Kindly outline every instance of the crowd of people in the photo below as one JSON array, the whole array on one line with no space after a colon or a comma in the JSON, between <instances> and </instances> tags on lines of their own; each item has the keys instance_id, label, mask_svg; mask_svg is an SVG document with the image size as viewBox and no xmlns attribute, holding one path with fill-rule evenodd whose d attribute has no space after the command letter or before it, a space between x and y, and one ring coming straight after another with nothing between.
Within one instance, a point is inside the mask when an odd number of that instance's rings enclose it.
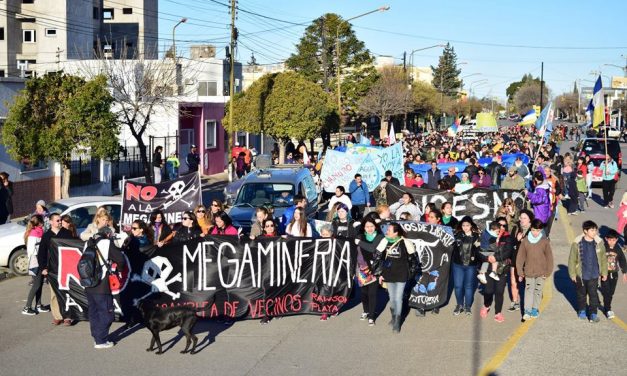
<instances>
[{"instance_id":1,"label":"crowd of people","mask_svg":"<svg viewBox=\"0 0 627 376\"><path fill-rule=\"evenodd\" d=\"M455 300L454 315L472 315L475 296L479 285L483 296L479 316L486 319L492 311L498 324L506 321L503 310L505 291L510 297L509 313L519 311L524 321L538 318L544 283L554 270L553 253L549 236L560 202L565 205L570 215L585 210L590 193L590 161L567 153L560 155L556 144L566 135L566 128L558 126L547 143L535 141L533 133L523 128L512 127L499 133L464 141L441 134L408 135L403 139L405 177L395 177L389 170L372 193L359 173L347 187L339 185L329 199L325 218L328 223L320 228L307 216L307 198L297 194L290 201L291 205L278 218L271 205L256 208L251 227L245 229L234 226L221 201L213 199L209 206L200 205L182 214L180 223L170 224L166 222L164 213L158 210L151 213L149 221L135 220L128 230L128 239L120 246L128 253L150 246L157 247L212 235L226 235L252 239L263 237L332 237L352 241L358 250L355 272L363 309L359 318L373 327L380 312L376 312L378 287L383 286L389 295L392 331L400 332L409 291L422 271L415 245L406 235L398 220L410 220L451 227L455 238L451 261L451 275ZM617 244L619 233L613 230L600 239L595 222L585 221L582 234L572 243L568 270L577 290L579 318L599 322L598 309L613 318L611 303L619 270L627 271L624 253ZM33 277L23 313L29 315L52 311L54 325L72 325L72 319L63 316L53 295L49 306L41 304L41 296L47 273L49 243L52 238L79 238L86 241L107 227L113 234L117 229L109 212L101 208L85 231L78 235L69 218L47 213L44 202L38 202L37 209L30 218L24 239L31 262L29 266ZM471 217L456 218L453 214L453 203L419 205L412 193L405 191L399 201L389 204L386 197L386 184L399 185L402 178L406 187L421 187L458 193L474 188L522 190L527 201L525 207L518 207L512 199L505 199L482 232ZM99 298L89 298L91 331L97 348L111 347L107 334L113 317L109 298L101 299L111 291L97 290L87 293ZM616 162L608 156L602 169L609 183L602 185L606 207L613 208ZM236 176L243 176L250 168L250 155L241 150L234 159ZM619 209L619 232L627 231L627 193ZM516 153L532 156L533 162L528 164L519 155L509 167L503 164L503 155ZM466 166L462 172L450 166L444 174L438 167L447 162L463 162ZM424 177L414 171L412 164L430 163L430 168ZM596 295L596 283L600 277L603 294L603 306ZM107 257L119 264L124 262L112 252ZM479 159L492 157L488 166L480 165ZM424 309L415 309L416 316L426 317ZM265 315L260 323L268 324L273 318ZM298 147L291 152L308 154L305 149ZM317 175L320 166L311 165L312 174ZM319 320L327 321L331 316L324 314ZM434 308L430 314L439 314L439 308Z\"/></svg>"}]
</instances>

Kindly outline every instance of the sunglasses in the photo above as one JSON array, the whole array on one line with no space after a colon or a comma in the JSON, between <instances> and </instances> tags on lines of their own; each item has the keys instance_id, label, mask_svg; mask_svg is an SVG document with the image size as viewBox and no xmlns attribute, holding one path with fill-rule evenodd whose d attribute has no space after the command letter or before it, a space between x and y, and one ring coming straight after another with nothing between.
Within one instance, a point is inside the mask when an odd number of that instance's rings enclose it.
<instances>
[{"instance_id":1,"label":"sunglasses","mask_svg":"<svg viewBox=\"0 0 627 376\"><path fill-rule=\"evenodd\" d=\"M210 205L213 207L219 207L219 205L214 203L215 204Z\"/></svg>"},{"instance_id":2,"label":"sunglasses","mask_svg":"<svg viewBox=\"0 0 627 376\"><path fill-rule=\"evenodd\" d=\"M130 229L135 230L141 229L138 227L133 227Z\"/></svg>"},{"instance_id":3,"label":"sunglasses","mask_svg":"<svg viewBox=\"0 0 627 376\"><path fill-rule=\"evenodd\" d=\"M191 218L189 217L182 217L182 220L191 220Z\"/></svg>"},{"instance_id":4,"label":"sunglasses","mask_svg":"<svg viewBox=\"0 0 627 376\"><path fill-rule=\"evenodd\" d=\"M263 227L268 228L274 228L275 226L271 224L270 225L266 225Z\"/></svg>"},{"instance_id":5,"label":"sunglasses","mask_svg":"<svg viewBox=\"0 0 627 376\"><path fill-rule=\"evenodd\" d=\"M207 212L203 209L199 209L201 210L197 210L197 213L203 213Z\"/></svg>"},{"instance_id":6,"label":"sunglasses","mask_svg":"<svg viewBox=\"0 0 627 376\"><path fill-rule=\"evenodd\" d=\"M499 223L499 226L501 227L505 227L508 225L506 224Z\"/></svg>"}]
</instances>

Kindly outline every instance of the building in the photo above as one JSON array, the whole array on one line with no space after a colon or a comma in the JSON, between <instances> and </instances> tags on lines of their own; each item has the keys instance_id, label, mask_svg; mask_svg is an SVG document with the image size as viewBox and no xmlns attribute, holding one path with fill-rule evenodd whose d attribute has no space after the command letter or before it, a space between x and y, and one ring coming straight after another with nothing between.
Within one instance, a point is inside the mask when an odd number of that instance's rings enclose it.
<instances>
[{"instance_id":1,"label":"building","mask_svg":"<svg viewBox=\"0 0 627 376\"><path fill-rule=\"evenodd\" d=\"M201 156L201 172L206 175L223 172L227 164L227 139L222 123L225 113L225 106L229 99L229 60L201 56L215 56L211 52L214 46L193 46L190 55L198 58L182 58L175 63L172 59L152 60L145 59L141 60L87 60L62 62L58 67L67 73L87 77L100 73L104 66L126 73L116 74L121 77L136 77L136 72L143 72L147 75L160 70L167 73L152 81L160 81L171 89L166 101L152 109L149 126L144 134L144 143L151 148L149 157L156 146L164 146L164 157L176 150L182 163L181 174L186 172L184 161L193 144L198 146L198 151ZM127 126L122 126L119 140L121 145L131 148L138 145ZM235 63L235 91L240 93L242 81L242 67L240 63ZM41 64L41 70L52 70L57 64ZM135 92L132 87L135 83L130 81L125 83L129 93ZM252 137L250 143L244 143L251 146L256 139Z\"/></svg>"},{"instance_id":2,"label":"building","mask_svg":"<svg viewBox=\"0 0 627 376\"><path fill-rule=\"evenodd\" d=\"M40 75L46 72L39 67L43 63L50 67L71 60L92 59L96 51L110 58L131 57L140 54L149 59L156 59L158 55L158 0L57 0L53 1L37 0L2 0L0 4L0 77L10 77L29 76L35 72Z\"/></svg>"},{"instance_id":3,"label":"building","mask_svg":"<svg viewBox=\"0 0 627 376\"><path fill-rule=\"evenodd\" d=\"M14 193L13 198L14 212L13 217L23 216L34 211L35 203L42 198L46 202L60 198L61 169L58 163L50 162L16 161L12 160L6 152L4 144L0 142L0 170L9 173L9 180L13 182ZM7 105L12 103L16 94L25 87L24 79L18 78L8 78L0 77L0 130L7 116Z\"/></svg>"}]
</instances>

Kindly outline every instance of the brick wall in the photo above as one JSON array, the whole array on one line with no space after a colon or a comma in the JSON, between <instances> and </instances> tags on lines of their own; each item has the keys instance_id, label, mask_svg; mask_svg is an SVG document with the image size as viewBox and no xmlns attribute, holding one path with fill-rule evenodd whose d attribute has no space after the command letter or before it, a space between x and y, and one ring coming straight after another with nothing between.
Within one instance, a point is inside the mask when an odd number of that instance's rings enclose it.
<instances>
[{"instance_id":1,"label":"brick wall","mask_svg":"<svg viewBox=\"0 0 627 376\"><path fill-rule=\"evenodd\" d=\"M33 212L37 201L41 199L47 203L56 200L60 198L60 188L61 178L57 176L57 177L52 176L47 178L42 179L17 182L13 183L14 189L13 200L14 212L12 216L14 218L23 216Z\"/></svg>"}]
</instances>

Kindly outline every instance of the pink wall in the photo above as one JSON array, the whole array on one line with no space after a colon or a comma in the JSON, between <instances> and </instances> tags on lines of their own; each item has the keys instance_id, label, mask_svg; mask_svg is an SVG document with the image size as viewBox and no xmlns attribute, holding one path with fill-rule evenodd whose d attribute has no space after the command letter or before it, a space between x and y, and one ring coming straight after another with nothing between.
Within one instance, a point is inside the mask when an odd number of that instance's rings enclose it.
<instances>
[{"instance_id":1,"label":"pink wall","mask_svg":"<svg viewBox=\"0 0 627 376\"><path fill-rule=\"evenodd\" d=\"M191 103L181 106L191 113L192 116L180 116L179 123L180 130L189 129L194 129L194 142L198 147L201 160L202 175L210 175L223 172L226 167L225 160L226 148L224 136L224 130L222 126L222 120L224 116L224 104L220 103ZM205 120L217 120L216 140L217 147L209 149L205 148Z\"/></svg>"}]
</instances>

